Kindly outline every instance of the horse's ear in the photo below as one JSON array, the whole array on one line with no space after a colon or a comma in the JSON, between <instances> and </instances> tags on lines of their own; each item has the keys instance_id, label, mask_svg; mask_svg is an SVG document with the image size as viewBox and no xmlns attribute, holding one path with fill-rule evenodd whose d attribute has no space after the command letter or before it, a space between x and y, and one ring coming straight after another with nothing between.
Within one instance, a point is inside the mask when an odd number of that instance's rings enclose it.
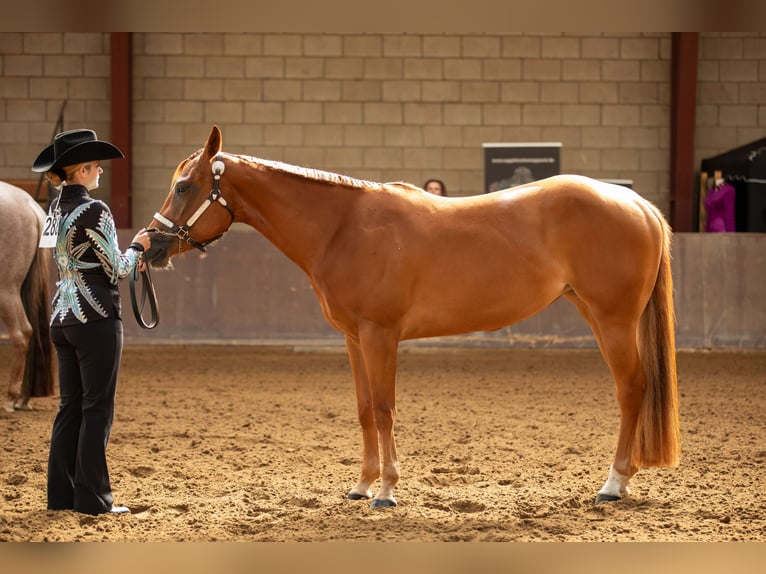
<instances>
[{"instance_id":1,"label":"horse's ear","mask_svg":"<svg viewBox=\"0 0 766 574\"><path fill-rule=\"evenodd\" d=\"M220 129L217 125L213 125L204 148L205 155L210 158L214 157L222 150L222 134Z\"/></svg>"}]
</instances>

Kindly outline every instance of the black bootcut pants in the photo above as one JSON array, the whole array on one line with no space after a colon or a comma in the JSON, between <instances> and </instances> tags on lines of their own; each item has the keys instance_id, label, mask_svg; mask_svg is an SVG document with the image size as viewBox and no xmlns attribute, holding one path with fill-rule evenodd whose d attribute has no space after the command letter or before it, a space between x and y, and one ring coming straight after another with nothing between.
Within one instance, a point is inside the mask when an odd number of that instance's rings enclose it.
<instances>
[{"instance_id":1,"label":"black bootcut pants","mask_svg":"<svg viewBox=\"0 0 766 574\"><path fill-rule=\"evenodd\" d=\"M106 447L112 426L117 379L123 344L123 328L121 319L108 318L85 324L51 328L51 337L57 352L60 395L60 407L53 425L48 466L48 509L55 510L69 509L92 515L108 512L114 504L106 458Z\"/></svg>"}]
</instances>

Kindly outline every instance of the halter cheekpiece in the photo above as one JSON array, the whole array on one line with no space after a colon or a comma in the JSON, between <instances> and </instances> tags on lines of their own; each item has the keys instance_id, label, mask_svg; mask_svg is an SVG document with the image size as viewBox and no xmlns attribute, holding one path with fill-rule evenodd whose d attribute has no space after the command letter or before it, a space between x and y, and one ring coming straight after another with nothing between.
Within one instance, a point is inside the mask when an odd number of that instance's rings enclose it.
<instances>
[{"instance_id":1,"label":"halter cheekpiece","mask_svg":"<svg viewBox=\"0 0 766 574\"><path fill-rule=\"evenodd\" d=\"M220 238L222 234L203 242L199 242L193 239L189 233L192 226L213 203L217 202L226 208L230 216L230 220L229 227L234 221L235 216L233 211L221 194L219 187L221 176L225 169L225 165L219 153L212 165L212 171L214 178L213 187L209 195L192 216L188 219L186 223L180 226L158 212L153 215L155 219L170 229L170 231L166 231L155 228L147 229L147 232L178 237L179 241L179 253L180 251L180 242L185 241L194 247L204 252L206 251L205 247Z\"/></svg>"}]
</instances>

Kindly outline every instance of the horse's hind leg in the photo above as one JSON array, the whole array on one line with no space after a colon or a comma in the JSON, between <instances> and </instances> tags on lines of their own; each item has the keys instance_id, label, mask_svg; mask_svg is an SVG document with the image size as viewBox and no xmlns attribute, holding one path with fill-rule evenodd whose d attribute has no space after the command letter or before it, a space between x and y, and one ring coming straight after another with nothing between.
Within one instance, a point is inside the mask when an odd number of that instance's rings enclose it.
<instances>
[{"instance_id":1,"label":"horse's hind leg","mask_svg":"<svg viewBox=\"0 0 766 574\"><path fill-rule=\"evenodd\" d=\"M632 463L632 453L635 440L638 417L642 404L646 381L638 350L636 338L637 324L633 323L614 322L605 325L605 321L599 321L602 346L602 352L616 383L616 393L621 415L617 445L615 456L608 478L598 494L595 503L617 500L629 493L628 481L639 469Z\"/></svg>"},{"instance_id":2,"label":"horse's hind leg","mask_svg":"<svg viewBox=\"0 0 766 574\"><path fill-rule=\"evenodd\" d=\"M6 326L12 346L12 352L10 376L4 409L10 412L14 411L14 403L21 397L22 381L30 339L32 332L32 328L25 314L21 299L8 296L3 296L0 300L0 317Z\"/></svg>"}]
</instances>

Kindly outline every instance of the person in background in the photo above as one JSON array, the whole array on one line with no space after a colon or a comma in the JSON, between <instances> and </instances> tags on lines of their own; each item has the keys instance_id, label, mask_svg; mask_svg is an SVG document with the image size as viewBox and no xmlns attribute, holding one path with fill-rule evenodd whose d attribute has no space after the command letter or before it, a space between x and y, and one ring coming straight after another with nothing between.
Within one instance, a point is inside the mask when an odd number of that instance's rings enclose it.
<instances>
[{"instance_id":1,"label":"person in background","mask_svg":"<svg viewBox=\"0 0 766 574\"><path fill-rule=\"evenodd\" d=\"M71 510L92 515L107 513L122 514L131 512L126 506L114 506L106 456L106 448L113 422L116 388L123 343L123 332L118 284L140 261L141 255L151 244L149 236L143 228L123 254L119 249L115 224L110 210L104 202L90 197L89 192L98 188L102 161L124 157L121 151L111 143L98 140L95 132L86 128L58 133L53 143L44 149L34 161L32 171L44 173L53 186L62 189L50 212L59 223L53 254L60 278L52 302L51 337L57 352L60 405L53 424L48 462L47 501L49 510Z\"/></svg>"},{"instance_id":2,"label":"person in background","mask_svg":"<svg viewBox=\"0 0 766 574\"><path fill-rule=\"evenodd\" d=\"M441 180L437 179L429 179L424 183L423 188L425 191L436 195L447 196L447 189L445 184Z\"/></svg>"}]
</instances>

